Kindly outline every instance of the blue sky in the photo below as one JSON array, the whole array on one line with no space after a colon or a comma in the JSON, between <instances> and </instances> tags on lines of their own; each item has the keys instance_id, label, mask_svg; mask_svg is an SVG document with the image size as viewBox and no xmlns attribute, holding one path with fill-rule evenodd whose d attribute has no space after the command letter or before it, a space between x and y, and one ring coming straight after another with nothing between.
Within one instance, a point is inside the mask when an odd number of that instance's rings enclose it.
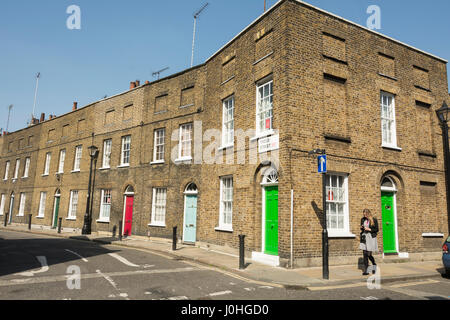
<instances>
[{"instance_id":1,"label":"blue sky","mask_svg":"<svg viewBox=\"0 0 450 320\"><path fill-rule=\"evenodd\" d=\"M152 72L167 67L171 68L163 76L183 70L190 66L193 23L193 13L206 2L210 4L198 21L195 58L194 64L202 63L249 24L263 12L264 0L174 0L170 1L152 0L115 1L107 0L45 0L35 1L16 0L0 2L0 128L6 128L8 105L15 104L11 116L9 131L19 130L27 125L33 108L36 72L41 72L36 110L36 116L41 113L61 115L71 110L73 101L78 101L80 107L98 100L127 90L130 82L139 79L142 83L146 80L153 81ZM368 15L366 11L369 5L379 5L382 15L382 33L450 61L450 24L448 20L450 0L419 1L397 0L308 0L309 3L365 26ZM65 26L68 15L65 10L71 5L78 5L81 9L81 30L70 30ZM268 7L272 6L277 0L267 0Z\"/></svg>"}]
</instances>

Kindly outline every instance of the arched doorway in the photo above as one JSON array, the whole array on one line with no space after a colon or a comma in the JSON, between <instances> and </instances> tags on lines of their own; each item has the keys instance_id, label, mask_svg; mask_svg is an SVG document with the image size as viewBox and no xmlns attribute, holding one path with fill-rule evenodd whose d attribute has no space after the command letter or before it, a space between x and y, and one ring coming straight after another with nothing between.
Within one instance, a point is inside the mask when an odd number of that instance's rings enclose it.
<instances>
[{"instance_id":1,"label":"arched doorway","mask_svg":"<svg viewBox=\"0 0 450 320\"><path fill-rule=\"evenodd\" d=\"M394 180L388 176L383 179L381 185L381 203L382 219L383 241L383 253L398 253L398 239L397 216L397 207L396 200L397 188Z\"/></svg>"},{"instance_id":2,"label":"arched doorway","mask_svg":"<svg viewBox=\"0 0 450 320\"><path fill-rule=\"evenodd\" d=\"M123 227L123 236L127 237L131 235L132 229L133 216L134 198L134 189L132 186L128 186L125 191L124 194L124 206Z\"/></svg>"},{"instance_id":3,"label":"arched doorway","mask_svg":"<svg viewBox=\"0 0 450 320\"><path fill-rule=\"evenodd\" d=\"M58 222L59 211L60 203L60 198L61 196L60 189L57 189L54 196L54 205L52 222L51 226L53 229L57 228Z\"/></svg>"},{"instance_id":4,"label":"arched doorway","mask_svg":"<svg viewBox=\"0 0 450 320\"><path fill-rule=\"evenodd\" d=\"M8 220L8 224L11 224L12 222L13 211L14 205L14 200L15 196L14 192L12 192L10 198L10 203Z\"/></svg>"},{"instance_id":5,"label":"arched doorway","mask_svg":"<svg viewBox=\"0 0 450 320\"><path fill-rule=\"evenodd\" d=\"M279 241L278 230L278 188L279 178L278 171L272 167L267 167L262 173L263 177L260 183L262 192L261 233L261 252L252 252L252 260L273 266L280 266L279 258L278 245Z\"/></svg>"},{"instance_id":6,"label":"arched doorway","mask_svg":"<svg viewBox=\"0 0 450 320\"><path fill-rule=\"evenodd\" d=\"M184 212L183 235L183 242L190 243L195 243L196 241L197 210L198 189L195 183L191 183L185 188L184 195Z\"/></svg>"}]
</instances>

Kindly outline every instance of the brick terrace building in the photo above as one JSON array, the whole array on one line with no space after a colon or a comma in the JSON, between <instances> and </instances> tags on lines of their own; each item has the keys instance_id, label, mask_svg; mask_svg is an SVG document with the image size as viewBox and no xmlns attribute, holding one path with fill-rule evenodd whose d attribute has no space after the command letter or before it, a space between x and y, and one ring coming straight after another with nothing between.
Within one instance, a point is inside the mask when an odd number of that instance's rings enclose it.
<instances>
[{"instance_id":1,"label":"brick terrace building","mask_svg":"<svg viewBox=\"0 0 450 320\"><path fill-rule=\"evenodd\" d=\"M372 31L300 1L282 0L251 24L203 64L151 83L131 83L130 90L77 109L75 104L71 112L1 137L0 178L1 214L9 212L12 223L26 223L27 214L32 214L34 224L55 227L58 216L62 217L64 227L81 229L85 212L90 160L87 147L95 144L99 149L93 194L93 231L112 233L122 220L125 234L169 237L176 225L183 241L237 248L239 234L246 234L246 245L256 260L275 265L285 265L291 258L296 266L321 265L322 203L321 175L317 174L317 160L307 153L316 148L327 149L328 158L327 193L328 227L330 238L330 264L357 262L360 224L363 209L370 208L380 222L379 246L382 253L409 254L411 258L420 259L439 252L443 236L449 232L446 205L442 136L435 110L445 101L449 101L446 67L447 61Z\"/></svg>"}]
</instances>

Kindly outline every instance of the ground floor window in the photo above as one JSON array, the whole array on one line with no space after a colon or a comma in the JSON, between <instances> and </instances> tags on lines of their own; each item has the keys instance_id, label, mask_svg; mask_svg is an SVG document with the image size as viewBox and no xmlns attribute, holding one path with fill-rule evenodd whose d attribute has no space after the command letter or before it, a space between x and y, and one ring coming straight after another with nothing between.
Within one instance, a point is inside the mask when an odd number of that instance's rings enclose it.
<instances>
[{"instance_id":1,"label":"ground floor window","mask_svg":"<svg viewBox=\"0 0 450 320\"><path fill-rule=\"evenodd\" d=\"M232 224L233 202L233 177L224 177L220 179L220 211L219 224L219 228L224 229L232 229Z\"/></svg>"},{"instance_id":2,"label":"ground floor window","mask_svg":"<svg viewBox=\"0 0 450 320\"><path fill-rule=\"evenodd\" d=\"M39 209L38 216L36 217L42 218L44 217L45 209L46 196L46 192L41 192L40 194L40 198Z\"/></svg>"},{"instance_id":3,"label":"ground floor window","mask_svg":"<svg viewBox=\"0 0 450 320\"><path fill-rule=\"evenodd\" d=\"M349 232L348 196L348 176L343 174L329 174L327 177L326 187L327 197L327 229L332 232L342 233Z\"/></svg>"},{"instance_id":4,"label":"ground floor window","mask_svg":"<svg viewBox=\"0 0 450 320\"><path fill-rule=\"evenodd\" d=\"M73 190L71 191L70 200L68 216L68 219L76 219L78 202L78 192L77 190Z\"/></svg>"},{"instance_id":5,"label":"ground floor window","mask_svg":"<svg viewBox=\"0 0 450 320\"><path fill-rule=\"evenodd\" d=\"M151 222L152 225L156 225L165 226L166 203L167 197L167 189L163 188L154 188L153 191L152 207Z\"/></svg>"},{"instance_id":6,"label":"ground floor window","mask_svg":"<svg viewBox=\"0 0 450 320\"><path fill-rule=\"evenodd\" d=\"M99 219L103 221L109 221L110 217L111 203L111 190L106 190L106 189L101 191L101 200L100 215Z\"/></svg>"},{"instance_id":7,"label":"ground floor window","mask_svg":"<svg viewBox=\"0 0 450 320\"><path fill-rule=\"evenodd\" d=\"M3 215L4 214L5 202L5 194L1 194L0 203L0 215Z\"/></svg>"},{"instance_id":8,"label":"ground floor window","mask_svg":"<svg viewBox=\"0 0 450 320\"><path fill-rule=\"evenodd\" d=\"M26 195L25 193L21 193L20 196L19 212L18 216L24 216L25 205L26 201Z\"/></svg>"}]
</instances>

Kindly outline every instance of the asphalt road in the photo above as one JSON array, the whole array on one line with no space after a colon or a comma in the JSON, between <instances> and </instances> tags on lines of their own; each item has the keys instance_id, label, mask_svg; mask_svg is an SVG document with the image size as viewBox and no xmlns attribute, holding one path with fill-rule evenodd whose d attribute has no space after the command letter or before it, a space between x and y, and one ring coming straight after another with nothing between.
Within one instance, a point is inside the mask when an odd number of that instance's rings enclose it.
<instances>
[{"instance_id":1,"label":"asphalt road","mask_svg":"<svg viewBox=\"0 0 450 320\"><path fill-rule=\"evenodd\" d=\"M306 290L299 290L246 280L228 273L220 272L201 265L160 254L151 253L147 251L110 245L101 245L93 242L58 238L19 232L0 231L0 300L450 300L450 279L436 278L382 285L380 289L371 290L364 286L325 288Z\"/></svg>"}]
</instances>

